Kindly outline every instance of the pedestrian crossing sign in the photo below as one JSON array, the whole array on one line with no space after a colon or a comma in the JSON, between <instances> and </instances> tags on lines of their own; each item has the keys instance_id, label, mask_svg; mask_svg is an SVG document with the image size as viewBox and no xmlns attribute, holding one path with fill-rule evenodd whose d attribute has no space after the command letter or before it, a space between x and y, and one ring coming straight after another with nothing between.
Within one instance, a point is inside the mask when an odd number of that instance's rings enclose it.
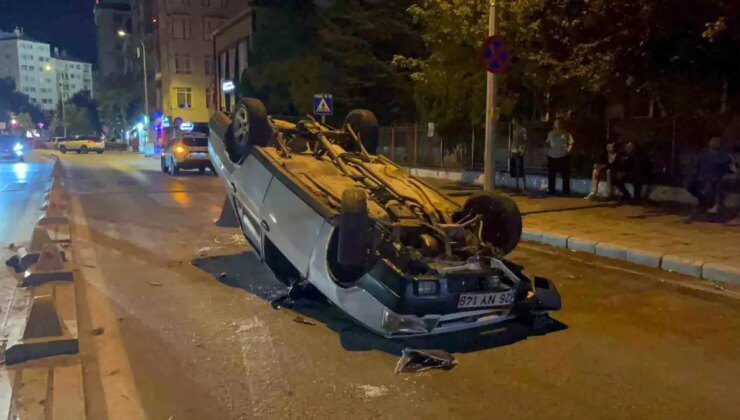
<instances>
[{"instance_id":1,"label":"pedestrian crossing sign","mask_svg":"<svg viewBox=\"0 0 740 420\"><path fill-rule=\"evenodd\" d=\"M313 110L314 115L321 116L329 116L333 115L333 94L315 94L313 100Z\"/></svg>"}]
</instances>

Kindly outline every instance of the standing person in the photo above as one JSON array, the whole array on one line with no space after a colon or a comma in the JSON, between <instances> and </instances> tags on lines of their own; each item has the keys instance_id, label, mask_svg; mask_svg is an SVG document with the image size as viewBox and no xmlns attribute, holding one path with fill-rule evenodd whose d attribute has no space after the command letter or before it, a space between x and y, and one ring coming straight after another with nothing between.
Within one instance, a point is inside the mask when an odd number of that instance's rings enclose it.
<instances>
[{"instance_id":1,"label":"standing person","mask_svg":"<svg viewBox=\"0 0 740 420\"><path fill-rule=\"evenodd\" d=\"M732 172L732 159L729 153L721 148L720 140L717 136L710 139L706 149L701 152L697 159L695 167L695 173L690 176L685 182L684 186L699 202L699 209L706 209L707 213L713 214L717 213L722 202L722 181L724 176Z\"/></svg>"},{"instance_id":2,"label":"standing person","mask_svg":"<svg viewBox=\"0 0 740 420\"><path fill-rule=\"evenodd\" d=\"M620 150L617 142L611 142L606 145L605 150L599 153L594 164L593 168L590 192L585 198L591 200L595 200L599 198L598 189L598 185L602 174L605 175L606 183L606 192L605 197L608 198L613 195L613 190L614 170L619 159Z\"/></svg>"},{"instance_id":3,"label":"standing person","mask_svg":"<svg viewBox=\"0 0 740 420\"><path fill-rule=\"evenodd\" d=\"M526 191L526 177L524 163L524 156L526 149L528 133L525 127L514 120L514 128L513 137L510 150L510 175L515 181L516 188L521 191ZM522 179L522 186L519 188L519 180Z\"/></svg>"},{"instance_id":4,"label":"standing person","mask_svg":"<svg viewBox=\"0 0 740 420\"><path fill-rule=\"evenodd\" d=\"M555 120L553 130L550 131L545 142L545 148L547 152L548 164L548 189L550 194L556 194L556 181L558 172L562 178L563 190L563 194L570 195L570 155L574 142L573 136L563 128L563 119L559 118Z\"/></svg>"}]
</instances>

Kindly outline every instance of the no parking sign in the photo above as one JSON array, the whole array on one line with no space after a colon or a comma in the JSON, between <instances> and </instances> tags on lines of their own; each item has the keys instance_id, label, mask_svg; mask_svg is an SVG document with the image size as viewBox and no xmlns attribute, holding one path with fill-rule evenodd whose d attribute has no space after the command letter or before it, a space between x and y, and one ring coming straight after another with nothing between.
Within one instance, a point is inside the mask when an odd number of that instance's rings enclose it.
<instances>
[{"instance_id":1,"label":"no parking sign","mask_svg":"<svg viewBox=\"0 0 740 420\"><path fill-rule=\"evenodd\" d=\"M507 70L511 63L511 56L508 48L505 42L501 37L495 35L489 37L484 41L482 55L486 68L489 72L498 74L503 73Z\"/></svg>"}]
</instances>

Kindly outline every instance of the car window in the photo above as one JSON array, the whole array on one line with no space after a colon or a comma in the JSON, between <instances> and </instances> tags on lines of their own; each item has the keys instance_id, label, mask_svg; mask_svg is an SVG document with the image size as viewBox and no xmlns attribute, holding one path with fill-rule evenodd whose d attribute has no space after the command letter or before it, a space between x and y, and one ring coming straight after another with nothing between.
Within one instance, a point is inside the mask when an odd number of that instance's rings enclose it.
<instances>
[{"instance_id":1,"label":"car window","mask_svg":"<svg viewBox=\"0 0 740 420\"><path fill-rule=\"evenodd\" d=\"M207 147L208 145L208 139L206 138L194 137L184 137L183 140L183 144L187 146L196 147Z\"/></svg>"}]
</instances>

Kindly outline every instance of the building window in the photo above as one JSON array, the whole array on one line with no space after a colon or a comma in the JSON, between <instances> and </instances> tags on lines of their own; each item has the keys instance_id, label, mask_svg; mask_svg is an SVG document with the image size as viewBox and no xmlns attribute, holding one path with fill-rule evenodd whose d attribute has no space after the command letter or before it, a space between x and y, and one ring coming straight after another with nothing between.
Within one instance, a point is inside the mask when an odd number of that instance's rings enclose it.
<instances>
[{"instance_id":1,"label":"building window","mask_svg":"<svg viewBox=\"0 0 740 420\"><path fill-rule=\"evenodd\" d=\"M208 109L212 108L213 94L214 90L211 88L206 88L205 90L205 94L206 108Z\"/></svg>"},{"instance_id":2,"label":"building window","mask_svg":"<svg viewBox=\"0 0 740 420\"><path fill-rule=\"evenodd\" d=\"M172 37L175 39L191 39L191 32L189 16L184 16L173 16L172 21Z\"/></svg>"},{"instance_id":3,"label":"building window","mask_svg":"<svg viewBox=\"0 0 740 420\"><path fill-rule=\"evenodd\" d=\"M204 56L204 71L205 75L212 75L213 73L213 58L211 55L208 55Z\"/></svg>"},{"instance_id":4,"label":"building window","mask_svg":"<svg viewBox=\"0 0 740 420\"><path fill-rule=\"evenodd\" d=\"M191 74L191 59L190 55L182 54L175 54L175 73L180 74Z\"/></svg>"},{"instance_id":5,"label":"building window","mask_svg":"<svg viewBox=\"0 0 740 420\"><path fill-rule=\"evenodd\" d=\"M21 70L28 70L28 66L26 65L21 65Z\"/></svg>"},{"instance_id":6,"label":"building window","mask_svg":"<svg viewBox=\"0 0 740 420\"><path fill-rule=\"evenodd\" d=\"M35 87L31 87L30 86L29 91L34 93L36 92L36 88Z\"/></svg>"},{"instance_id":7,"label":"building window","mask_svg":"<svg viewBox=\"0 0 740 420\"><path fill-rule=\"evenodd\" d=\"M176 99L178 107L182 109L187 109L192 108L192 92L191 88L175 88Z\"/></svg>"},{"instance_id":8,"label":"building window","mask_svg":"<svg viewBox=\"0 0 740 420\"><path fill-rule=\"evenodd\" d=\"M225 19L216 17L204 17L203 24L203 34L204 40L211 40L211 34L216 31L219 27L223 25Z\"/></svg>"}]
</instances>

